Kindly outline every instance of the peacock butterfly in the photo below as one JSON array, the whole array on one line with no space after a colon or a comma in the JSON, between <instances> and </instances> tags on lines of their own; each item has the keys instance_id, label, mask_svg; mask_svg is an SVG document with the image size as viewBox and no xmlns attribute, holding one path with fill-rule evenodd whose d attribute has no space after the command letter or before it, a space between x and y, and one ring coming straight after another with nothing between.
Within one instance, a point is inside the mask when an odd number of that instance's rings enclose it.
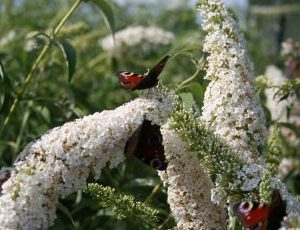
<instances>
[{"instance_id":1,"label":"peacock butterfly","mask_svg":"<svg viewBox=\"0 0 300 230\"><path fill-rule=\"evenodd\" d=\"M127 141L124 151L127 156L131 156L133 155L147 164L158 170L164 170L167 168L167 164L164 153L164 147L162 143L162 136L160 130L160 126L151 124L151 121L145 119L143 122Z\"/></svg>"},{"instance_id":2,"label":"peacock butterfly","mask_svg":"<svg viewBox=\"0 0 300 230\"><path fill-rule=\"evenodd\" d=\"M119 80L121 87L128 89L134 90L138 90L150 88L155 86L158 82L158 77L162 71L167 62L169 58L169 55L166 55L151 69L145 74L137 74L133 72L122 71L118 73Z\"/></svg>"},{"instance_id":3,"label":"peacock butterfly","mask_svg":"<svg viewBox=\"0 0 300 230\"><path fill-rule=\"evenodd\" d=\"M247 201L239 203L233 206L233 209L235 213L239 218L245 227L254 230L276 230L280 228L282 219L286 214L286 203L282 199L280 194L278 190L274 190L272 194L272 200L270 204L266 203L262 203L252 202Z\"/></svg>"}]
</instances>

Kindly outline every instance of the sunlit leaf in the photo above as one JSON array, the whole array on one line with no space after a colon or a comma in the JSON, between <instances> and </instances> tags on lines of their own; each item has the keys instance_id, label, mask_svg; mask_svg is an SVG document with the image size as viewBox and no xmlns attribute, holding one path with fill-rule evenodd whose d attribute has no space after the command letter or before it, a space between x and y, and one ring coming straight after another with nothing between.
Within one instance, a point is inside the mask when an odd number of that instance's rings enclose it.
<instances>
[{"instance_id":1,"label":"sunlit leaf","mask_svg":"<svg viewBox=\"0 0 300 230\"><path fill-rule=\"evenodd\" d=\"M26 34L26 39L32 39L38 37L44 38L46 39L50 39L48 35L45 33L41 31L32 31Z\"/></svg>"},{"instance_id":2,"label":"sunlit leaf","mask_svg":"<svg viewBox=\"0 0 300 230\"><path fill-rule=\"evenodd\" d=\"M98 6L103 14L105 21L107 25L113 34L114 34L115 30L115 20L113 11L111 3L105 0L91 0L86 2L92 2Z\"/></svg>"},{"instance_id":3,"label":"sunlit leaf","mask_svg":"<svg viewBox=\"0 0 300 230\"><path fill-rule=\"evenodd\" d=\"M205 87L203 87L200 83L194 82L190 84L189 83L188 87L187 87L193 96L194 99L199 109L200 108L203 106L203 102L204 98Z\"/></svg>"},{"instance_id":4,"label":"sunlit leaf","mask_svg":"<svg viewBox=\"0 0 300 230\"><path fill-rule=\"evenodd\" d=\"M136 178L130 181L130 182L125 185L128 187L145 187L143 186L154 187L158 182L159 184L159 181L153 178Z\"/></svg>"},{"instance_id":5,"label":"sunlit leaf","mask_svg":"<svg viewBox=\"0 0 300 230\"><path fill-rule=\"evenodd\" d=\"M4 69L1 63L0 64L0 110L2 109L5 99L5 87L4 83L5 79L5 74Z\"/></svg>"},{"instance_id":6,"label":"sunlit leaf","mask_svg":"<svg viewBox=\"0 0 300 230\"><path fill-rule=\"evenodd\" d=\"M43 106L35 106L33 109L37 116L44 122L48 124L52 123L51 122L51 117L50 112L48 108Z\"/></svg>"},{"instance_id":7,"label":"sunlit leaf","mask_svg":"<svg viewBox=\"0 0 300 230\"><path fill-rule=\"evenodd\" d=\"M193 95L190 93L181 93L180 96L186 108L186 109L190 110L188 109L192 109L195 103L195 101Z\"/></svg>"},{"instance_id":8,"label":"sunlit leaf","mask_svg":"<svg viewBox=\"0 0 300 230\"><path fill-rule=\"evenodd\" d=\"M63 39L59 39L61 40L56 40L55 42L61 50L64 56L66 63L66 64L68 71L68 82L70 82L75 72L77 59L76 56L76 51L75 49L70 43Z\"/></svg>"},{"instance_id":9,"label":"sunlit leaf","mask_svg":"<svg viewBox=\"0 0 300 230\"><path fill-rule=\"evenodd\" d=\"M82 108L76 107L73 109L74 115L75 113L78 117L82 117L86 115L87 115L87 111L83 110Z\"/></svg>"},{"instance_id":10,"label":"sunlit leaf","mask_svg":"<svg viewBox=\"0 0 300 230\"><path fill-rule=\"evenodd\" d=\"M5 73L4 72L4 68L1 62L0 63L0 81L4 81Z\"/></svg>"}]
</instances>

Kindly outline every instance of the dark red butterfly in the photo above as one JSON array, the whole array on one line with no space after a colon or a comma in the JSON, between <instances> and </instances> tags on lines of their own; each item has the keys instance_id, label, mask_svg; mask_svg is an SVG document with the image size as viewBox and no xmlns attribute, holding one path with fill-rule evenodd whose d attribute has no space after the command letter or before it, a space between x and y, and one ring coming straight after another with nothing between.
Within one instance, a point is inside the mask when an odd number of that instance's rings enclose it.
<instances>
[{"instance_id":1,"label":"dark red butterfly","mask_svg":"<svg viewBox=\"0 0 300 230\"><path fill-rule=\"evenodd\" d=\"M233 209L235 213L239 218L242 222L245 227L254 230L275 230L280 228L282 219L286 214L286 203L282 199L280 194L278 190L274 190L272 194L272 200L270 204L264 203L250 202L248 201L239 203L234 205Z\"/></svg>"},{"instance_id":2,"label":"dark red butterfly","mask_svg":"<svg viewBox=\"0 0 300 230\"><path fill-rule=\"evenodd\" d=\"M151 124L151 121L145 119L138 129L136 130L128 140L126 144L124 152L128 156L134 155L145 163L149 165L158 170L164 170L167 168L167 164L164 153L164 147L162 143L162 136L160 130L160 126Z\"/></svg>"},{"instance_id":3,"label":"dark red butterfly","mask_svg":"<svg viewBox=\"0 0 300 230\"><path fill-rule=\"evenodd\" d=\"M150 88L155 86L158 82L158 77L162 71L169 58L169 55L167 55L161 59L153 68L149 70L149 72L143 75L142 74L138 74L131 72L122 71L118 73L119 80L120 84L123 88L134 90L138 90Z\"/></svg>"}]
</instances>

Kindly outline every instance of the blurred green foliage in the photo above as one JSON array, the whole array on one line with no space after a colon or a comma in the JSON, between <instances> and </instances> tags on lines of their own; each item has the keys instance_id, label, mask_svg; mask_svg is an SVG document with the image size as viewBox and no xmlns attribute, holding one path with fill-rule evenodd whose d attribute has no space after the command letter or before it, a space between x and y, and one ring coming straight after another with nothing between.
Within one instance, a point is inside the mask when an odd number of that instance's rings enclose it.
<instances>
[{"instance_id":1,"label":"blurred green foliage","mask_svg":"<svg viewBox=\"0 0 300 230\"><path fill-rule=\"evenodd\" d=\"M205 55L200 51L204 36L199 26L199 17L195 8L182 1L163 3L120 4L112 1L113 14L115 19L102 17L110 14L109 9L100 9L94 4L87 2L82 3L62 28L56 38L61 49L42 33L49 35L75 1L67 0L54 0L45 2L44 0L1 0L0 5L0 60L1 64L0 75L0 125L6 119L16 97L19 97L27 75L42 49L47 43L51 42L50 48L33 73L33 79L19 99L18 105L9 122L2 131L0 138L0 166L9 166L26 144L40 136L48 130L84 115L107 109L112 109L136 97L141 92L131 92L120 89L116 75L117 70L125 70L143 73L167 53L173 54L160 79L168 86L175 88L180 85L182 98L186 104L200 113L205 89L207 83L203 78L205 72L202 64L197 61ZM112 187L116 190L131 194L139 201L145 202L158 210L162 218L161 229L170 228L174 223L169 213L165 188L163 188L155 170L134 159L130 159L113 170L104 169L99 183ZM152 229L147 223L133 217L118 220L110 207L104 208L88 196L80 191L60 201L57 220L51 229L133 229ZM112 31L105 25L107 20L114 25L116 31L131 26L141 25L146 26L156 26L175 34L175 41L163 49L156 49L150 55L133 48L119 57L106 51L99 45L99 41ZM278 26L278 17L272 20L263 15L257 16L249 14L245 28L245 36L248 41L250 53L258 73L262 73L271 59L273 63L282 63L275 40L278 34L268 31L270 25ZM295 183L298 174L292 174L287 179L295 193L300 193L299 184ZM185 85L179 84L191 77ZM88 182L94 182L92 177ZM291 30L286 23L287 30Z\"/></svg>"}]
</instances>

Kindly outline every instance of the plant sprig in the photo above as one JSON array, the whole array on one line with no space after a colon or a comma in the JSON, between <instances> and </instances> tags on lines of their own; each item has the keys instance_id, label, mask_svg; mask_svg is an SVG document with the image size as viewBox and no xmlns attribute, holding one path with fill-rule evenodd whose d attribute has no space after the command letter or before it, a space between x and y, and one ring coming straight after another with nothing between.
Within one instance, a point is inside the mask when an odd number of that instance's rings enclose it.
<instances>
[{"instance_id":1,"label":"plant sprig","mask_svg":"<svg viewBox=\"0 0 300 230\"><path fill-rule=\"evenodd\" d=\"M159 211L139 201L136 201L133 196L118 192L115 189L108 186L104 186L96 183L89 183L84 189L83 191L88 194L95 198L98 202L100 206L105 208L110 207L112 208L118 219L123 219L127 217L133 216L138 219L154 228L158 228L160 221L159 215Z\"/></svg>"},{"instance_id":2,"label":"plant sprig","mask_svg":"<svg viewBox=\"0 0 300 230\"><path fill-rule=\"evenodd\" d=\"M189 150L198 154L198 158L202 161L204 167L210 174L213 178L218 179L218 182L221 183L227 194L228 195L237 193L237 191L230 191L230 187L229 184L233 183L236 178L236 172L242 168L243 164L242 160L233 154L233 151L228 144L219 137L214 134L205 127L198 119L196 114L191 111L187 111L179 102L171 117L171 126L181 137L187 144L187 147Z\"/></svg>"}]
</instances>

